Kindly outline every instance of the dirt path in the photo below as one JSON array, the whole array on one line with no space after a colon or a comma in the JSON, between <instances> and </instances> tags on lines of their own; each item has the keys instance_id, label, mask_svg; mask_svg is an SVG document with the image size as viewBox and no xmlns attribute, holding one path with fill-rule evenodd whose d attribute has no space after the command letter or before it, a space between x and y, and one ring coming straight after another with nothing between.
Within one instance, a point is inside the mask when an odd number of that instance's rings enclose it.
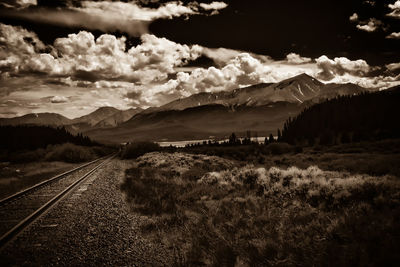
<instances>
[{"instance_id":1,"label":"dirt path","mask_svg":"<svg viewBox=\"0 0 400 267\"><path fill-rule=\"evenodd\" d=\"M124 177L124 170L130 166L132 162L115 159L95 172L91 178L49 212L38 220L1 251L1 266L19 266L23 265L34 266L52 266L56 265L67 266L167 266L170 258L164 248L159 244L153 244L140 236L138 228L141 218L130 212L119 187Z\"/></svg>"}]
</instances>

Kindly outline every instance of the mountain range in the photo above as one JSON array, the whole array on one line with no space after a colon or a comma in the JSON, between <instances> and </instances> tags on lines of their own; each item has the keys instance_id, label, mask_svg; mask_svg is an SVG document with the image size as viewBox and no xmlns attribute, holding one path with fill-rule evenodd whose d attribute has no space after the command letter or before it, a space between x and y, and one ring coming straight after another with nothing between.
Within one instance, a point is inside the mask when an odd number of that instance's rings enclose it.
<instances>
[{"instance_id":1,"label":"mountain range","mask_svg":"<svg viewBox=\"0 0 400 267\"><path fill-rule=\"evenodd\" d=\"M58 126L65 126L70 132L84 132L90 129L112 127L116 126L130 119L134 115L142 111L140 108L124 110L119 110L113 107L101 107L93 112L83 116L74 119L70 119L57 113L34 113L12 118L0 118L0 125L35 125Z\"/></svg>"},{"instance_id":2,"label":"mountain range","mask_svg":"<svg viewBox=\"0 0 400 267\"><path fill-rule=\"evenodd\" d=\"M212 93L204 92L176 100L159 107L154 107L144 110L138 109L120 110L110 107L103 107L87 115L71 120L56 113L46 113L30 114L14 118L0 119L0 125L13 124L42 124L59 126L63 125L72 132L82 132L96 140L106 142L125 142L135 140L179 140L215 138L223 138L233 132L243 134L247 131L257 132L258 136L265 136L270 133L275 133L289 117L293 117L306 107L340 95L350 95L359 94L370 90L351 83L343 84L325 84L306 74L302 74L277 83L263 83L237 89Z\"/></svg>"}]
</instances>

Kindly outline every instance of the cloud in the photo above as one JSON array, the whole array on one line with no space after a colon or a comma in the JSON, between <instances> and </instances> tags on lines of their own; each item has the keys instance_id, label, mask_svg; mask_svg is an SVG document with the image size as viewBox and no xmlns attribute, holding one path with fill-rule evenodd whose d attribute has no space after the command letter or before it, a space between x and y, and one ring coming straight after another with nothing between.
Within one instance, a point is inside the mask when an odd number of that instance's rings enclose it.
<instances>
[{"instance_id":1,"label":"cloud","mask_svg":"<svg viewBox=\"0 0 400 267\"><path fill-rule=\"evenodd\" d=\"M174 17L178 17L184 15L192 15L198 12L192 8L188 6L184 6L181 2L170 2L163 5L157 8L150 8L142 7L138 5L134 2L117 2L101 1L97 2L89 1L83 1L80 7L72 8L75 10L80 11L89 15L93 16L97 16L100 18L107 18L124 20L131 21L133 20L150 21L161 18L166 18L170 19Z\"/></svg>"},{"instance_id":2,"label":"cloud","mask_svg":"<svg viewBox=\"0 0 400 267\"><path fill-rule=\"evenodd\" d=\"M37 5L37 0L8 0L4 1L2 2L4 3L0 3L0 5L1 5L7 8L17 8L19 9Z\"/></svg>"},{"instance_id":3,"label":"cloud","mask_svg":"<svg viewBox=\"0 0 400 267\"><path fill-rule=\"evenodd\" d=\"M400 70L400 62L396 62L398 63L393 63L385 65L385 66L388 70L393 71Z\"/></svg>"},{"instance_id":4,"label":"cloud","mask_svg":"<svg viewBox=\"0 0 400 267\"><path fill-rule=\"evenodd\" d=\"M16 73L20 71L23 66L27 61L31 60L38 55L41 51L45 49L45 45L39 40L36 34L28 31L20 27L16 27L3 24L0 23L0 72L3 77L9 75L9 73Z\"/></svg>"},{"instance_id":5,"label":"cloud","mask_svg":"<svg viewBox=\"0 0 400 267\"><path fill-rule=\"evenodd\" d=\"M200 7L201 7L206 10L220 10L226 8L228 5L226 3L222 2L213 2L209 4L204 3L200 3Z\"/></svg>"},{"instance_id":6,"label":"cloud","mask_svg":"<svg viewBox=\"0 0 400 267\"><path fill-rule=\"evenodd\" d=\"M232 89L263 82L277 82L304 72L325 81L341 83L351 82L368 87L387 87L399 83L396 63L389 64L382 75L373 77L375 68L363 60L352 60L345 58L329 58L323 55L315 60L290 52L285 59L277 61L265 55L258 55L225 48L208 48L195 45L183 45L149 34L142 34L140 44L127 49L125 37L118 37L108 34L103 34L96 38L92 33L84 31L56 39L52 46L45 46L35 34L19 27L0 24L0 100L13 100L22 105L9 110L13 112L59 112L70 117L86 114L99 106L110 105L122 109L130 107L147 107L161 105L178 98L201 92L212 92ZM217 62L216 66L205 68L189 68L184 72L177 72L176 68L188 66L186 64L199 58L204 55ZM2 107L0 113L6 112L6 107ZM51 98L43 99L43 96L55 96ZM3 105L11 107L11 102Z\"/></svg>"},{"instance_id":7,"label":"cloud","mask_svg":"<svg viewBox=\"0 0 400 267\"><path fill-rule=\"evenodd\" d=\"M372 70L372 69L365 60L361 60L361 59L353 61L348 59L344 57L336 57L333 60L324 55L316 59L317 66L321 71L317 74L319 79L326 80L331 80L337 76L342 76L346 74L351 74L349 75L361 77L365 75Z\"/></svg>"},{"instance_id":8,"label":"cloud","mask_svg":"<svg viewBox=\"0 0 400 267\"><path fill-rule=\"evenodd\" d=\"M108 17L109 18L95 14L94 15L72 10L35 9L37 10L21 11L7 11L6 13L2 12L1 15L5 17L17 18L24 19L29 21L61 26L82 28L92 30L100 30L104 32L109 32L122 31L132 36L137 37L148 32L149 21L133 20L127 20L123 18L119 18L118 16Z\"/></svg>"},{"instance_id":9,"label":"cloud","mask_svg":"<svg viewBox=\"0 0 400 267\"><path fill-rule=\"evenodd\" d=\"M368 32L373 32L377 30L380 26L384 26L383 25L382 21L378 20L374 18L370 18L368 22L362 22L363 24L364 25L360 24L356 25L357 29Z\"/></svg>"},{"instance_id":10,"label":"cloud","mask_svg":"<svg viewBox=\"0 0 400 267\"><path fill-rule=\"evenodd\" d=\"M270 71L270 68L264 65L258 60L254 58L248 53L241 53L231 60L228 64L221 68L210 67L206 69L202 68L197 68L190 73L178 72L176 79L170 79L167 83L154 87L150 92L151 95L156 96L158 95L164 97L170 94L173 98L189 96L189 95L201 92L211 92L225 90L239 87L245 85L260 83L264 81L264 77L266 77ZM145 94L149 92L144 92Z\"/></svg>"},{"instance_id":11,"label":"cloud","mask_svg":"<svg viewBox=\"0 0 400 267\"><path fill-rule=\"evenodd\" d=\"M68 101L68 98L67 98L63 96L55 96L51 98L50 101L52 103L64 103Z\"/></svg>"},{"instance_id":12,"label":"cloud","mask_svg":"<svg viewBox=\"0 0 400 267\"><path fill-rule=\"evenodd\" d=\"M4 44L0 48L4 56L0 61L0 69L11 75L31 74L40 73L52 76L74 77L79 80L95 81L100 80L124 80L137 83L148 83L166 80L169 74L175 72L174 68L182 65L189 61L194 60L201 55L201 47L195 45L191 46L178 44L163 38L159 38L153 35L145 34L141 36L141 44L133 47L126 51L126 37L117 38L113 35L103 34L96 39L91 32L82 31L76 34L69 34L68 37L55 39L52 49L52 53L40 53L45 47L35 34L21 28L0 24L0 35L4 40Z\"/></svg>"},{"instance_id":13,"label":"cloud","mask_svg":"<svg viewBox=\"0 0 400 267\"><path fill-rule=\"evenodd\" d=\"M138 2L102 1L81 1L78 6L73 6L69 3L66 8L51 9L45 8L39 8L27 10L11 10L3 11L1 15L5 17L14 17L36 22L71 27L79 27L91 30L100 30L106 32L123 31L131 36L138 37L145 33L148 33L148 26L150 22L159 19L171 19L175 17L186 16L205 13L198 10L199 4L195 2L185 5L181 2L177 1L169 2L162 4L157 8L142 7ZM222 2L214 2L209 5L206 13L211 10L215 11L221 8Z\"/></svg>"},{"instance_id":14,"label":"cloud","mask_svg":"<svg viewBox=\"0 0 400 267\"><path fill-rule=\"evenodd\" d=\"M222 48L203 48L202 50L202 54L211 59L218 65L222 66L233 59L240 54L244 52L242 51L232 49Z\"/></svg>"},{"instance_id":15,"label":"cloud","mask_svg":"<svg viewBox=\"0 0 400 267\"><path fill-rule=\"evenodd\" d=\"M393 32L387 36L385 37L388 39L400 39L400 32Z\"/></svg>"},{"instance_id":16,"label":"cloud","mask_svg":"<svg viewBox=\"0 0 400 267\"><path fill-rule=\"evenodd\" d=\"M389 4L388 7L393 11L388 14L387 15L387 16L395 18L400 18L400 0L398 0L393 4Z\"/></svg>"},{"instance_id":17,"label":"cloud","mask_svg":"<svg viewBox=\"0 0 400 267\"><path fill-rule=\"evenodd\" d=\"M359 17L357 13L355 13L349 17L349 20L353 22L354 22L358 21Z\"/></svg>"},{"instance_id":18,"label":"cloud","mask_svg":"<svg viewBox=\"0 0 400 267\"><path fill-rule=\"evenodd\" d=\"M376 5L376 2L372 0L367 0L363 2L363 3L373 7L374 6Z\"/></svg>"},{"instance_id":19,"label":"cloud","mask_svg":"<svg viewBox=\"0 0 400 267\"><path fill-rule=\"evenodd\" d=\"M294 53L290 53L286 56L287 62L288 62L292 64L302 64L307 63L312 61L312 58L302 57L298 54Z\"/></svg>"}]
</instances>

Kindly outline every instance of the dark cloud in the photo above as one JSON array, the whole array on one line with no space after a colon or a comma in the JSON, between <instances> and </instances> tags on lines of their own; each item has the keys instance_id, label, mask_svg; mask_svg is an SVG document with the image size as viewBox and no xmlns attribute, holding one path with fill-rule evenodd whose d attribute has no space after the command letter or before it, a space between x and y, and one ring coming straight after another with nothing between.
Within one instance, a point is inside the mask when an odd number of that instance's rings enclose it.
<instances>
[{"instance_id":1,"label":"dark cloud","mask_svg":"<svg viewBox=\"0 0 400 267\"><path fill-rule=\"evenodd\" d=\"M141 95L142 97L142 92L140 91L134 91L130 92L125 95L127 98L134 99L140 99Z\"/></svg>"}]
</instances>

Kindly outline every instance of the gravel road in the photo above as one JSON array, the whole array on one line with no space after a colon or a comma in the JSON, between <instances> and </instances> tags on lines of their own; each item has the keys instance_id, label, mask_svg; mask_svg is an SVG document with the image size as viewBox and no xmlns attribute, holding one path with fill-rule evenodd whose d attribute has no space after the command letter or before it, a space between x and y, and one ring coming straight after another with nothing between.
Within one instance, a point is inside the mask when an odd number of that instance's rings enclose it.
<instances>
[{"instance_id":1,"label":"gravel road","mask_svg":"<svg viewBox=\"0 0 400 267\"><path fill-rule=\"evenodd\" d=\"M88 180L55 207L38 220L4 248L0 251L1 266L134 266L166 266L171 264L168 251L160 244L154 244L140 236L138 228L140 225L141 217L130 212L119 187L124 177L124 171L131 166L133 162L114 159L94 173Z\"/></svg>"}]
</instances>

